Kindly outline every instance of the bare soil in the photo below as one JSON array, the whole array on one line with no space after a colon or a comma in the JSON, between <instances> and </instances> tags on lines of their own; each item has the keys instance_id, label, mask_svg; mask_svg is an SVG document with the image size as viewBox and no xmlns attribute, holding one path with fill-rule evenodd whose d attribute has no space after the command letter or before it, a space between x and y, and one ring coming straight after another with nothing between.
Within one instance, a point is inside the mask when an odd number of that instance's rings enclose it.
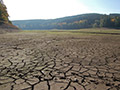
<instances>
[{"instance_id":1,"label":"bare soil","mask_svg":"<svg viewBox=\"0 0 120 90\"><path fill-rule=\"evenodd\" d=\"M0 90L120 90L120 36L118 35L73 35L55 35L44 33L12 33L8 34L1 34L0 37Z\"/></svg>"}]
</instances>

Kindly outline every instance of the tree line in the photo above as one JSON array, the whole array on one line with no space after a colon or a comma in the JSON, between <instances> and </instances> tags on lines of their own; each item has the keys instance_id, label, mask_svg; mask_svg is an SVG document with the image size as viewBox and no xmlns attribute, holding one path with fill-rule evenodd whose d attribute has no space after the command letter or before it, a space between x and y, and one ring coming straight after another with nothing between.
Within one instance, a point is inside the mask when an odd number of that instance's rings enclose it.
<instances>
[{"instance_id":1,"label":"tree line","mask_svg":"<svg viewBox=\"0 0 120 90\"><path fill-rule=\"evenodd\" d=\"M17 26L22 29L32 30L39 29L37 30L42 29L74 29L89 28L99 28L103 27L110 28L120 28L120 14L112 14L108 15L100 14L93 13L89 14L84 14L80 15L72 16L61 18L56 19L40 20L29 20L13 21L13 24Z\"/></svg>"}]
</instances>

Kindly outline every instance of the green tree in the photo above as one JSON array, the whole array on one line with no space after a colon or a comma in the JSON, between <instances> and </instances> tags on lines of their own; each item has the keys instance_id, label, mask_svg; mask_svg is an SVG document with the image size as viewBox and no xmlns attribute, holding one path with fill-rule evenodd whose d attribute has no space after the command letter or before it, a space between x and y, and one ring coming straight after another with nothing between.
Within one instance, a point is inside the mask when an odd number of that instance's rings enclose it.
<instances>
[{"instance_id":1,"label":"green tree","mask_svg":"<svg viewBox=\"0 0 120 90\"><path fill-rule=\"evenodd\" d=\"M92 26L94 27L92 28L98 28L100 25L100 21L99 20L95 20L95 22Z\"/></svg>"},{"instance_id":2,"label":"green tree","mask_svg":"<svg viewBox=\"0 0 120 90\"><path fill-rule=\"evenodd\" d=\"M115 17L115 25L114 23L115 27L120 27L120 17Z\"/></svg>"},{"instance_id":3,"label":"green tree","mask_svg":"<svg viewBox=\"0 0 120 90\"><path fill-rule=\"evenodd\" d=\"M2 3L0 1L0 24L5 23L9 23L10 22L8 18L9 16L7 12L7 10L6 6Z\"/></svg>"}]
</instances>

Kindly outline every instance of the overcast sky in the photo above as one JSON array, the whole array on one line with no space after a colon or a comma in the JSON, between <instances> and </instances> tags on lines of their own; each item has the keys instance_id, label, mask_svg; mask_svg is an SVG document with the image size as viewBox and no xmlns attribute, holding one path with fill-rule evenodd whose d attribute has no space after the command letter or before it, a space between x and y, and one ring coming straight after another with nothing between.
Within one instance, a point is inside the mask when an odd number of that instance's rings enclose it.
<instances>
[{"instance_id":1,"label":"overcast sky","mask_svg":"<svg viewBox=\"0 0 120 90\"><path fill-rule=\"evenodd\" d=\"M3 0L8 9L8 12L10 16L10 20L16 20L33 19L52 19L61 17L68 16L76 15L86 13L102 13L106 14L113 13L120 13L120 0Z\"/></svg>"}]
</instances>

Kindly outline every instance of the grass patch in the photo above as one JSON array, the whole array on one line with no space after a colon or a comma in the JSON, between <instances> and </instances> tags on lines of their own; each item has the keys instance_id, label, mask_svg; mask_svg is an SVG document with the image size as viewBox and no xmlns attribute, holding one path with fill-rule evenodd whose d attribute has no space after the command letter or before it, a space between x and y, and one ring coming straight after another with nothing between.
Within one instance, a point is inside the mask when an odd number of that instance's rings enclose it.
<instances>
[{"instance_id":1,"label":"grass patch","mask_svg":"<svg viewBox=\"0 0 120 90\"><path fill-rule=\"evenodd\" d=\"M53 34L57 34L55 35L60 34L60 35L63 34L74 34L87 35L120 35L120 30L116 29L106 29L102 28L100 29L96 29L90 28L92 29L85 29L71 30L24 30L20 33L40 33Z\"/></svg>"}]
</instances>

